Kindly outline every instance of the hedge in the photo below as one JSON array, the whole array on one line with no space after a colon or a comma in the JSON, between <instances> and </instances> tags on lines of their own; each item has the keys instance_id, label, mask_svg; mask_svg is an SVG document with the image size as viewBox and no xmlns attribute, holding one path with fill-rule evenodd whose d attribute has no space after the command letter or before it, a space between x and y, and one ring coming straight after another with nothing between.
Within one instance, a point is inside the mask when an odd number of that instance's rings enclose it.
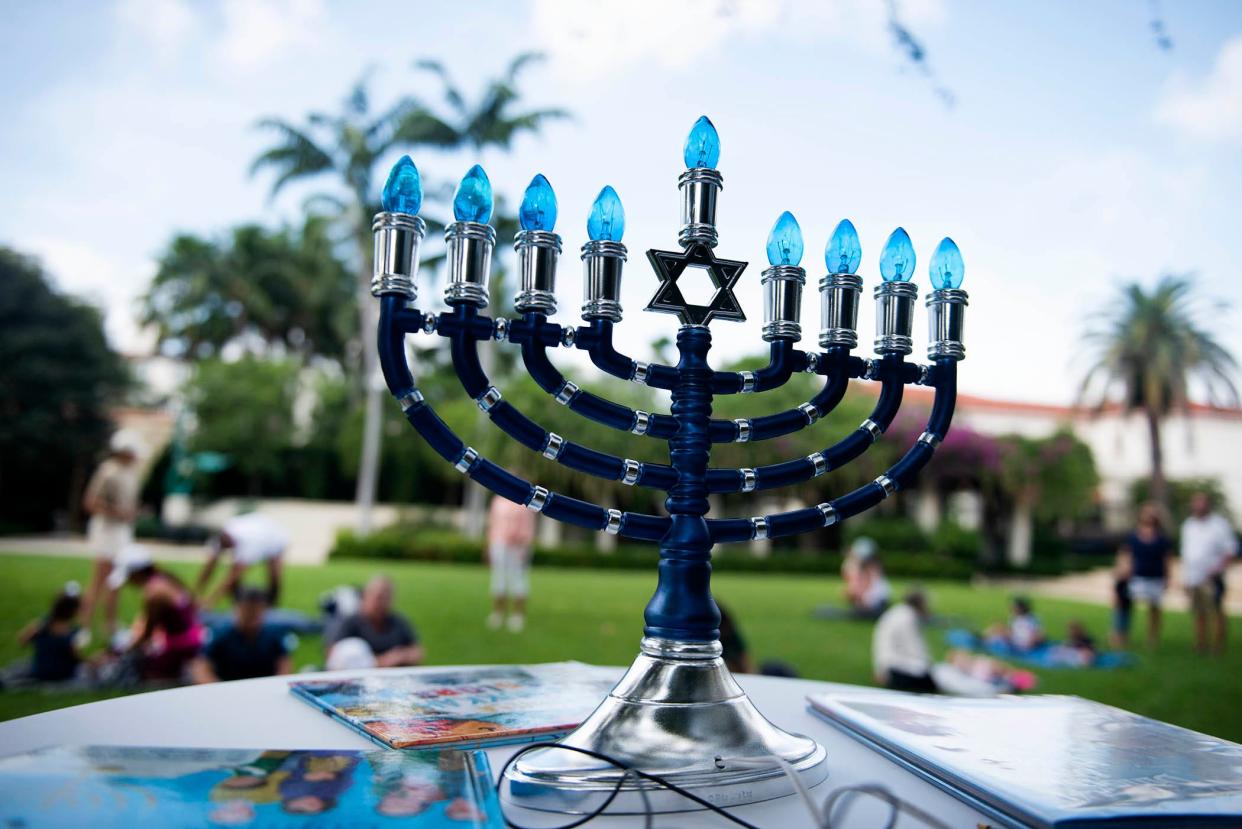
<instances>
[{"instance_id":1,"label":"hedge","mask_svg":"<svg viewBox=\"0 0 1242 829\"><path fill-rule=\"evenodd\" d=\"M377 559L478 564L483 559L483 540L467 538L452 530L396 524L361 537L350 530L340 531L330 557L336 559ZM776 549L767 557L756 557L744 548L724 547L713 556L713 568L723 571L825 574L839 574L842 558L839 552L806 552ZM659 555L655 545L619 544L614 551L605 553L585 544L554 547L535 546L532 563L537 566L654 570ZM885 551L882 556L888 575L901 578L967 580L974 574L976 568L968 561L938 552Z\"/></svg>"}]
</instances>

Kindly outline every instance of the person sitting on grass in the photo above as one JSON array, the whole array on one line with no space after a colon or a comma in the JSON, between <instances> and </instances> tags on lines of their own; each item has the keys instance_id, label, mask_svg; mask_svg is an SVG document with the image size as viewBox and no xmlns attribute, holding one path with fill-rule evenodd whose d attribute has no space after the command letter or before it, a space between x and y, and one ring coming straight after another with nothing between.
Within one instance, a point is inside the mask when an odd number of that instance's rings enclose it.
<instances>
[{"instance_id":1,"label":"person sitting on grass","mask_svg":"<svg viewBox=\"0 0 1242 829\"><path fill-rule=\"evenodd\" d=\"M242 590L237 598L233 623L212 636L202 654L191 664L191 674L196 684L288 674L292 671L291 653L297 639L292 634L264 623L268 605L267 592L257 587L247 587Z\"/></svg>"},{"instance_id":2,"label":"person sitting on grass","mask_svg":"<svg viewBox=\"0 0 1242 829\"><path fill-rule=\"evenodd\" d=\"M137 672L142 681L177 682L183 679L189 665L197 655L205 638L205 630L198 619L197 608L190 590L176 575L157 566L144 547L134 544L122 550L107 581L108 587L117 592L126 584L140 588L142 595L142 612L132 625L130 640L124 649L127 655L136 659Z\"/></svg>"},{"instance_id":3,"label":"person sitting on grass","mask_svg":"<svg viewBox=\"0 0 1242 829\"><path fill-rule=\"evenodd\" d=\"M1011 616L1008 623L998 623L991 626L984 636L984 641L992 648L998 647L1022 654L1031 652L1044 643L1045 639L1042 624L1033 612L1031 602L1024 596L1015 596L1011 602Z\"/></svg>"},{"instance_id":4,"label":"person sitting on grass","mask_svg":"<svg viewBox=\"0 0 1242 829\"><path fill-rule=\"evenodd\" d=\"M63 682L75 678L82 661L78 648L81 629L76 621L81 602L81 591L78 583L70 581L54 599L48 614L31 621L18 632L17 639L21 645L33 647L32 659L19 662L0 673L0 686L15 684Z\"/></svg>"},{"instance_id":5,"label":"person sitting on grass","mask_svg":"<svg viewBox=\"0 0 1242 829\"><path fill-rule=\"evenodd\" d=\"M887 608L891 598L891 587L886 578L883 567L877 554L877 545L871 538L860 536L851 545L842 566L845 596L852 612L857 618L870 619L878 618Z\"/></svg>"},{"instance_id":6,"label":"person sitting on grass","mask_svg":"<svg viewBox=\"0 0 1242 829\"><path fill-rule=\"evenodd\" d=\"M390 578L378 574L370 580L364 589L358 613L346 618L337 630L335 640L329 643L327 666L329 670L381 667L414 666L423 662L424 652L415 629L404 616L392 610L394 587Z\"/></svg>"},{"instance_id":7,"label":"person sitting on grass","mask_svg":"<svg viewBox=\"0 0 1242 829\"><path fill-rule=\"evenodd\" d=\"M929 615L927 596L917 588L907 593L903 600L886 610L875 625L872 642L873 670L877 683L894 690L936 693L939 689L931 674L932 660L922 629Z\"/></svg>"}]
</instances>

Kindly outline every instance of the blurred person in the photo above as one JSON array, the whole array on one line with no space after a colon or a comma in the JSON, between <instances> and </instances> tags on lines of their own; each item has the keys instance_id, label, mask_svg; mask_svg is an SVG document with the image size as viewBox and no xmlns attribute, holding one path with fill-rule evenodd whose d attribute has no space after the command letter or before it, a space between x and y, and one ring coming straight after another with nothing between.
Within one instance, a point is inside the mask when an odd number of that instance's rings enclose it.
<instances>
[{"instance_id":1,"label":"blurred person","mask_svg":"<svg viewBox=\"0 0 1242 829\"><path fill-rule=\"evenodd\" d=\"M490 588L493 606L487 620L488 628L498 629L507 622L508 630L519 633L524 627L526 602L529 591L529 568L536 523L535 514L524 506L497 495L492 500L489 510L487 548L485 553L491 576Z\"/></svg>"},{"instance_id":2,"label":"blurred person","mask_svg":"<svg viewBox=\"0 0 1242 829\"><path fill-rule=\"evenodd\" d=\"M1150 648L1159 641L1161 623L1161 602L1167 584L1168 572L1168 562L1173 550L1172 542L1164 531L1159 508L1155 503L1146 503L1140 510L1136 529L1123 541L1123 549L1129 560L1130 576L1127 587L1132 603L1144 602L1148 608L1147 643Z\"/></svg>"},{"instance_id":3,"label":"blurred person","mask_svg":"<svg viewBox=\"0 0 1242 829\"><path fill-rule=\"evenodd\" d=\"M232 562L224 579L203 600L203 606L210 609L223 595L230 594L236 597L241 589L243 575L251 566L265 565L268 580L267 603L274 606L278 601L282 576L283 556L288 544L288 535L281 525L269 517L254 512L229 518L212 542L210 555L198 577L195 589L196 594L202 595L210 581L219 560L227 551L232 554Z\"/></svg>"},{"instance_id":4,"label":"blurred person","mask_svg":"<svg viewBox=\"0 0 1242 829\"><path fill-rule=\"evenodd\" d=\"M191 665L191 674L196 684L288 674L292 671L291 653L295 643L294 635L266 623L268 604L268 592L256 587L247 587L240 590L236 599L232 624L213 635L201 654Z\"/></svg>"},{"instance_id":5,"label":"blurred person","mask_svg":"<svg viewBox=\"0 0 1242 829\"><path fill-rule=\"evenodd\" d=\"M1001 646L1020 654L1032 651L1044 643L1045 639L1042 624L1034 613L1030 600L1022 596L1014 596L1011 601L1011 615L1008 623L998 623L991 626L984 636L984 642L993 647Z\"/></svg>"},{"instance_id":6,"label":"blurred person","mask_svg":"<svg viewBox=\"0 0 1242 829\"><path fill-rule=\"evenodd\" d=\"M193 594L176 575L157 566L145 548L132 543L121 551L108 578L108 586L114 593L127 584L139 588L142 594L142 611L131 627L131 635L123 650L135 658L139 677L145 681L181 681L205 640L205 630L199 620Z\"/></svg>"},{"instance_id":7,"label":"blurred person","mask_svg":"<svg viewBox=\"0 0 1242 829\"><path fill-rule=\"evenodd\" d=\"M1133 603L1129 588L1129 582L1132 572L1130 553L1127 547L1123 545L1117 550L1112 571L1113 582L1112 621L1110 633L1110 642L1115 649L1122 649L1128 647L1132 619Z\"/></svg>"},{"instance_id":8,"label":"blurred person","mask_svg":"<svg viewBox=\"0 0 1242 829\"><path fill-rule=\"evenodd\" d=\"M877 683L894 690L934 693L939 689L931 673L933 662L923 634L923 627L929 616L927 596L922 590L913 589L899 602L890 607L881 615L874 628L872 640L872 659L874 675Z\"/></svg>"},{"instance_id":9,"label":"blurred person","mask_svg":"<svg viewBox=\"0 0 1242 829\"><path fill-rule=\"evenodd\" d=\"M1190 508L1191 513L1182 524L1180 541L1181 581L1188 594L1195 624L1195 647L1200 652L1207 652L1210 648L1217 653L1223 652L1226 640L1227 621L1223 606L1225 590L1224 575L1231 561L1238 553L1237 538L1233 529L1224 517L1214 512L1211 496L1201 490L1192 496ZM1210 642L1212 630L1216 634L1214 643Z\"/></svg>"},{"instance_id":10,"label":"blurred person","mask_svg":"<svg viewBox=\"0 0 1242 829\"><path fill-rule=\"evenodd\" d=\"M720 614L719 631L719 639L722 649L722 658L727 668L734 673L755 673L754 664L749 653L747 644L731 615L723 604L716 602Z\"/></svg>"},{"instance_id":11,"label":"blurred person","mask_svg":"<svg viewBox=\"0 0 1242 829\"><path fill-rule=\"evenodd\" d=\"M0 673L0 686L29 682L63 682L75 678L82 661L78 648L80 627L77 622L81 601L81 589L77 583L71 581L56 595L47 614L31 621L18 632L16 638L21 646L34 649L31 658L12 665Z\"/></svg>"},{"instance_id":12,"label":"blurred person","mask_svg":"<svg viewBox=\"0 0 1242 829\"><path fill-rule=\"evenodd\" d=\"M116 558L122 550L133 541L140 493L139 461L141 442L133 432L121 428L111 436L108 456L95 471L84 492L83 507L90 516L87 529L88 543L95 558L90 581L80 606L79 617L83 629L89 632L93 625L95 609L103 596L106 634L110 637L116 632L116 592L104 588Z\"/></svg>"},{"instance_id":13,"label":"blurred person","mask_svg":"<svg viewBox=\"0 0 1242 829\"><path fill-rule=\"evenodd\" d=\"M353 669L375 667L415 666L423 661L424 653L416 630L405 617L392 610L394 587L392 582L387 576L377 575L368 582L363 591L358 612L346 618L336 632L336 639L329 643L327 666L329 670Z\"/></svg>"},{"instance_id":14,"label":"blurred person","mask_svg":"<svg viewBox=\"0 0 1242 829\"><path fill-rule=\"evenodd\" d=\"M852 611L859 617L871 619L878 618L887 607L891 598L891 588L877 554L878 550L876 543L869 537L861 536L853 541L842 565L842 575L846 599Z\"/></svg>"}]
</instances>

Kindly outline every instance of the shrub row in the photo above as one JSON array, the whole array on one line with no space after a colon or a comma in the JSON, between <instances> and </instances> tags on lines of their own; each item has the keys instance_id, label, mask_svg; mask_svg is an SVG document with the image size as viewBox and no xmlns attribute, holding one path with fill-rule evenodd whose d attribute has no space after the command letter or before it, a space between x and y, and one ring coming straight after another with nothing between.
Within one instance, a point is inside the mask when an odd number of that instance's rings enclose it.
<instances>
[{"instance_id":1,"label":"shrub row","mask_svg":"<svg viewBox=\"0 0 1242 829\"><path fill-rule=\"evenodd\" d=\"M397 524L360 537L350 530L340 532L330 556L335 559L374 559L463 563L482 562L483 542L479 539L469 539L454 531ZM589 545L570 545L555 547L535 546L532 563L537 566L654 570L658 555L655 545L620 544L613 552L604 553ZM841 554L836 552L807 552L777 549L767 557L756 557L743 548L724 548L713 557L714 568L721 571L837 574L841 565ZM974 573L971 562L935 551L917 552L885 550L882 560L889 575L900 578L965 580Z\"/></svg>"}]
</instances>

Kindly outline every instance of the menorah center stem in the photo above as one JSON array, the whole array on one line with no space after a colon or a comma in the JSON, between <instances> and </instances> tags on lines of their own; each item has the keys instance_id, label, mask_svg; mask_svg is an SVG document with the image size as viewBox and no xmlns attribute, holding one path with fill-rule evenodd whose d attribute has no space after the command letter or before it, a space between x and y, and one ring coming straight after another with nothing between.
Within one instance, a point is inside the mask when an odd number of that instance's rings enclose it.
<instances>
[{"instance_id":1,"label":"menorah center stem","mask_svg":"<svg viewBox=\"0 0 1242 829\"><path fill-rule=\"evenodd\" d=\"M679 329L677 340L680 356L677 382L672 390L671 413L677 423L677 431L669 440L671 464L679 476L665 501L672 522L660 545L659 583L645 614L647 636L685 641L710 641L718 638L719 612L711 595L710 584L712 538L705 516L709 510L707 472L710 454L711 383L712 371L706 359L712 340L707 326L687 325Z\"/></svg>"}]
</instances>

